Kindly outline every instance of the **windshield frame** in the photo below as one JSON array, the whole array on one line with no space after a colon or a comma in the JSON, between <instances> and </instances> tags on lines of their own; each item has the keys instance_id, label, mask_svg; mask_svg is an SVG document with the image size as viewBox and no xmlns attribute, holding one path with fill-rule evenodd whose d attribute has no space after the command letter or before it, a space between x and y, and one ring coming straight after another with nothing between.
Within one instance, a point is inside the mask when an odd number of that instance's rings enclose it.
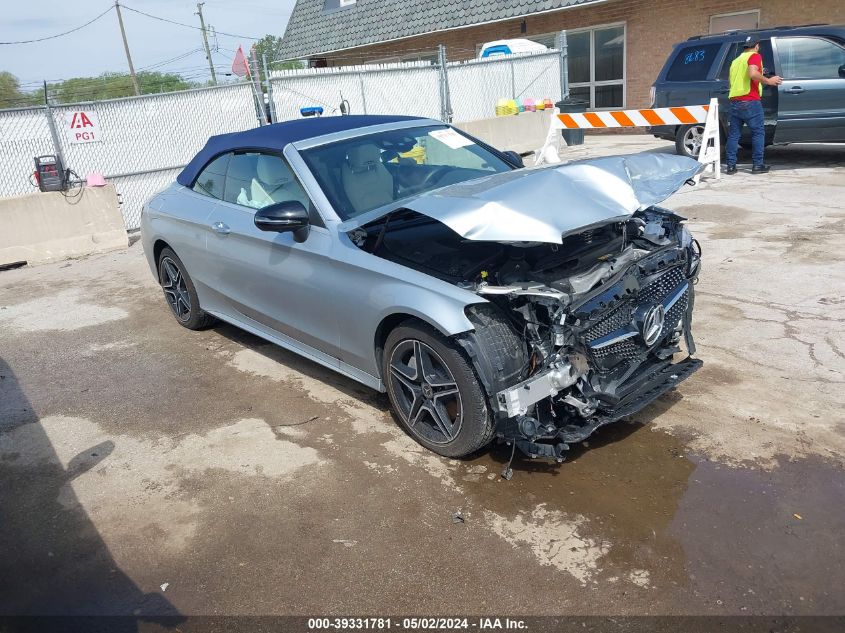
<instances>
[{"instance_id":1,"label":"windshield frame","mask_svg":"<svg viewBox=\"0 0 845 633\"><path fill-rule=\"evenodd\" d=\"M353 131L342 132L306 140L292 144L296 152L299 164L307 170L309 177L319 189L322 196L329 205L334 215L342 223L365 216L379 215L385 210L401 208L405 202L428 194L454 182L423 191L417 191L395 199L383 205L357 213L348 215L342 201L336 200L330 183L324 183L322 177L315 168L312 152L343 143L352 143L397 131L407 131L413 135L417 129L429 131L440 129L451 130L470 141L484 152L488 153L507 167L505 171L491 171L479 174L479 178L499 173L505 173L524 167L515 162L510 156L479 139L449 124L432 119L420 119L410 124L406 122L360 128ZM476 178L469 178L461 182L467 182Z\"/></svg>"}]
</instances>

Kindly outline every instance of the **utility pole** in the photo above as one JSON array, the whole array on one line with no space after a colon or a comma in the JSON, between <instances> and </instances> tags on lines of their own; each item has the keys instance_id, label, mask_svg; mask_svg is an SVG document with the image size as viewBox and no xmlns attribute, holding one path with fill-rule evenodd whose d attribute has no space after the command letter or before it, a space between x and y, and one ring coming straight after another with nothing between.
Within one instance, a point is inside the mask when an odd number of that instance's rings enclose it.
<instances>
[{"instance_id":1,"label":"utility pole","mask_svg":"<svg viewBox=\"0 0 845 633\"><path fill-rule=\"evenodd\" d=\"M195 14L199 16L201 27L206 55L209 65L212 81L215 86L217 85L217 81L208 41L207 33L202 10L203 2L197 2L197 7L198 11Z\"/></svg>"},{"instance_id":2,"label":"utility pole","mask_svg":"<svg viewBox=\"0 0 845 633\"><path fill-rule=\"evenodd\" d=\"M119 0L115 0L115 6L117 14L127 60L134 89L135 95L138 96L141 94L130 52L120 9Z\"/></svg>"}]
</instances>

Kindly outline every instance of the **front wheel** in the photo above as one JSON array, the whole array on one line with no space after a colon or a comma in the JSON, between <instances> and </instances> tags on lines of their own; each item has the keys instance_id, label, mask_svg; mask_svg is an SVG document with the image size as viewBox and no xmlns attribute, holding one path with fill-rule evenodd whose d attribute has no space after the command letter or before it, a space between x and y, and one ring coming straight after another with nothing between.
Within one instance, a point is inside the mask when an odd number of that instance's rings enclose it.
<instances>
[{"instance_id":1,"label":"front wheel","mask_svg":"<svg viewBox=\"0 0 845 633\"><path fill-rule=\"evenodd\" d=\"M420 444L438 454L447 457L460 457L473 453L490 442L493 434L493 421L487 405L486 396L469 362L457 345L426 325L416 321L406 321L391 332L386 341L383 364L384 381L395 416L408 434Z\"/></svg>"}]
</instances>

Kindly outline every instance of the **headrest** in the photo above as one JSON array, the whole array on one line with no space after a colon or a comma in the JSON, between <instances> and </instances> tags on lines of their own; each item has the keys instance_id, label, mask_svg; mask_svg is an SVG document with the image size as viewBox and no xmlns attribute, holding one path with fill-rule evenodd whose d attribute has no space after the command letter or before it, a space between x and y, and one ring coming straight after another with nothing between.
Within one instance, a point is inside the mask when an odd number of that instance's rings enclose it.
<instances>
[{"instance_id":1,"label":"headrest","mask_svg":"<svg viewBox=\"0 0 845 633\"><path fill-rule=\"evenodd\" d=\"M379 147L373 144L362 144L350 148L348 152L347 161L350 168L353 173L359 173L374 170L381 160Z\"/></svg>"},{"instance_id":2,"label":"headrest","mask_svg":"<svg viewBox=\"0 0 845 633\"><path fill-rule=\"evenodd\" d=\"M280 187L291 181L291 176L287 168L279 157L263 154L258 156L256 167L256 172L259 180L263 183L277 187Z\"/></svg>"}]
</instances>

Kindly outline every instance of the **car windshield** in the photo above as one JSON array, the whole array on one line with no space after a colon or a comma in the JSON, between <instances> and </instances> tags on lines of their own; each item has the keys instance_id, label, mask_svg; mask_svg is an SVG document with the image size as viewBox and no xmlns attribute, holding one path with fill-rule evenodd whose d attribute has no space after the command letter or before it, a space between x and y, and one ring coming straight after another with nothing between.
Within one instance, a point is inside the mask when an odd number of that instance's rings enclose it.
<instances>
[{"instance_id":1,"label":"car windshield","mask_svg":"<svg viewBox=\"0 0 845 633\"><path fill-rule=\"evenodd\" d=\"M303 158L340 218L346 220L383 206L396 203L406 198L444 186L496 173L515 169L495 154L452 128L441 125L386 131L316 147L302 152Z\"/></svg>"}]
</instances>

